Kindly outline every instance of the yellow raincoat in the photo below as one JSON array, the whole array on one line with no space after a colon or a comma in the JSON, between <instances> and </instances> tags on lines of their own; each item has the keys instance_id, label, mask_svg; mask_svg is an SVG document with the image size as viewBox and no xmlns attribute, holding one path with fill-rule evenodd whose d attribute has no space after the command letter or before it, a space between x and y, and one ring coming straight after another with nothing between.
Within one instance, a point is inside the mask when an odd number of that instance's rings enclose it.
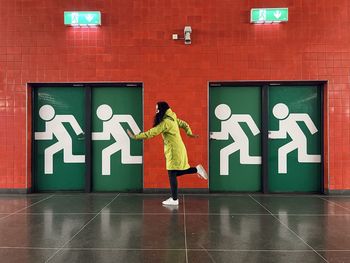
<instances>
[{"instance_id":1,"label":"yellow raincoat","mask_svg":"<svg viewBox=\"0 0 350 263\"><path fill-rule=\"evenodd\" d=\"M166 170L185 170L189 168L187 153L186 149L181 137L179 128L184 129L188 135L192 135L192 131L187 123L177 118L176 114L170 109L168 109L165 114L163 120L156 126L145 132L135 135L134 139L149 139L158 135L162 134L164 145L164 150L166 161Z\"/></svg>"}]
</instances>

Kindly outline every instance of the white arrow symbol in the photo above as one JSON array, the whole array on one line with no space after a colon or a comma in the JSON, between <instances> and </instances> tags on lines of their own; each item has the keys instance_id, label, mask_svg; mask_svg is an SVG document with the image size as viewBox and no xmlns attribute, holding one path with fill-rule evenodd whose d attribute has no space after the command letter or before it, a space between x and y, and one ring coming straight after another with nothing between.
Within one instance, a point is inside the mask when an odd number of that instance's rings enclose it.
<instances>
[{"instance_id":1,"label":"white arrow symbol","mask_svg":"<svg viewBox=\"0 0 350 263\"><path fill-rule=\"evenodd\" d=\"M279 19L281 17L282 13L278 10L274 12L274 14L275 18Z\"/></svg>"},{"instance_id":2,"label":"white arrow symbol","mask_svg":"<svg viewBox=\"0 0 350 263\"><path fill-rule=\"evenodd\" d=\"M91 22L94 17L94 15L90 14L86 15L85 14L85 18L89 21L87 22Z\"/></svg>"}]
</instances>

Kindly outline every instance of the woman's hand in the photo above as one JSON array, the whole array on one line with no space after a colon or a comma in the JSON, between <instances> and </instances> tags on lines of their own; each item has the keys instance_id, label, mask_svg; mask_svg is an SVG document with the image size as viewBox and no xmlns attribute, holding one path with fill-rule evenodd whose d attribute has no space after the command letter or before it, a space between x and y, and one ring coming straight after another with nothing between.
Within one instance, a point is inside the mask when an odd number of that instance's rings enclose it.
<instances>
[{"instance_id":1,"label":"woman's hand","mask_svg":"<svg viewBox=\"0 0 350 263\"><path fill-rule=\"evenodd\" d=\"M187 136L190 136L188 137L195 138L199 138L199 135L193 134L191 134Z\"/></svg>"},{"instance_id":2,"label":"woman's hand","mask_svg":"<svg viewBox=\"0 0 350 263\"><path fill-rule=\"evenodd\" d=\"M127 128L127 133L130 138L135 139L135 135L128 129Z\"/></svg>"}]
</instances>

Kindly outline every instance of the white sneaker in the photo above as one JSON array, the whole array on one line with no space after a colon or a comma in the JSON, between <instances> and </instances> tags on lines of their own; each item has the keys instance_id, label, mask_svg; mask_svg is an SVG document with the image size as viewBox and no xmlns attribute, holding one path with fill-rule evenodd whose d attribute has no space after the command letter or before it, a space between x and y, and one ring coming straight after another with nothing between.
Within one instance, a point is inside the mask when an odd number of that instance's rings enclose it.
<instances>
[{"instance_id":1,"label":"white sneaker","mask_svg":"<svg viewBox=\"0 0 350 263\"><path fill-rule=\"evenodd\" d=\"M207 172L205 170L201 164L200 164L196 166L197 172L203 179L207 180L208 178Z\"/></svg>"},{"instance_id":2,"label":"white sneaker","mask_svg":"<svg viewBox=\"0 0 350 263\"><path fill-rule=\"evenodd\" d=\"M177 200L179 199L175 200L171 197L161 203L164 205L177 205L179 204L179 200Z\"/></svg>"}]
</instances>

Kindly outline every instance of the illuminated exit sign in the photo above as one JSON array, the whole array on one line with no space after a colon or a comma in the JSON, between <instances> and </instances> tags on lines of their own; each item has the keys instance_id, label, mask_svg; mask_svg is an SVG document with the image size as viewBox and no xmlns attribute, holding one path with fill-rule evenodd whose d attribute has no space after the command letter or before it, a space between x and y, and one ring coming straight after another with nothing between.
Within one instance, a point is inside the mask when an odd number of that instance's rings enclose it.
<instances>
[{"instance_id":1,"label":"illuminated exit sign","mask_svg":"<svg viewBox=\"0 0 350 263\"><path fill-rule=\"evenodd\" d=\"M250 22L253 23L259 24L268 23L276 23L287 22L288 20L288 8L253 8L255 9L251 9L251 15Z\"/></svg>"},{"instance_id":2,"label":"illuminated exit sign","mask_svg":"<svg viewBox=\"0 0 350 263\"><path fill-rule=\"evenodd\" d=\"M64 14L64 25L71 26L100 26L101 24L101 13L98 11L65 11Z\"/></svg>"}]
</instances>

